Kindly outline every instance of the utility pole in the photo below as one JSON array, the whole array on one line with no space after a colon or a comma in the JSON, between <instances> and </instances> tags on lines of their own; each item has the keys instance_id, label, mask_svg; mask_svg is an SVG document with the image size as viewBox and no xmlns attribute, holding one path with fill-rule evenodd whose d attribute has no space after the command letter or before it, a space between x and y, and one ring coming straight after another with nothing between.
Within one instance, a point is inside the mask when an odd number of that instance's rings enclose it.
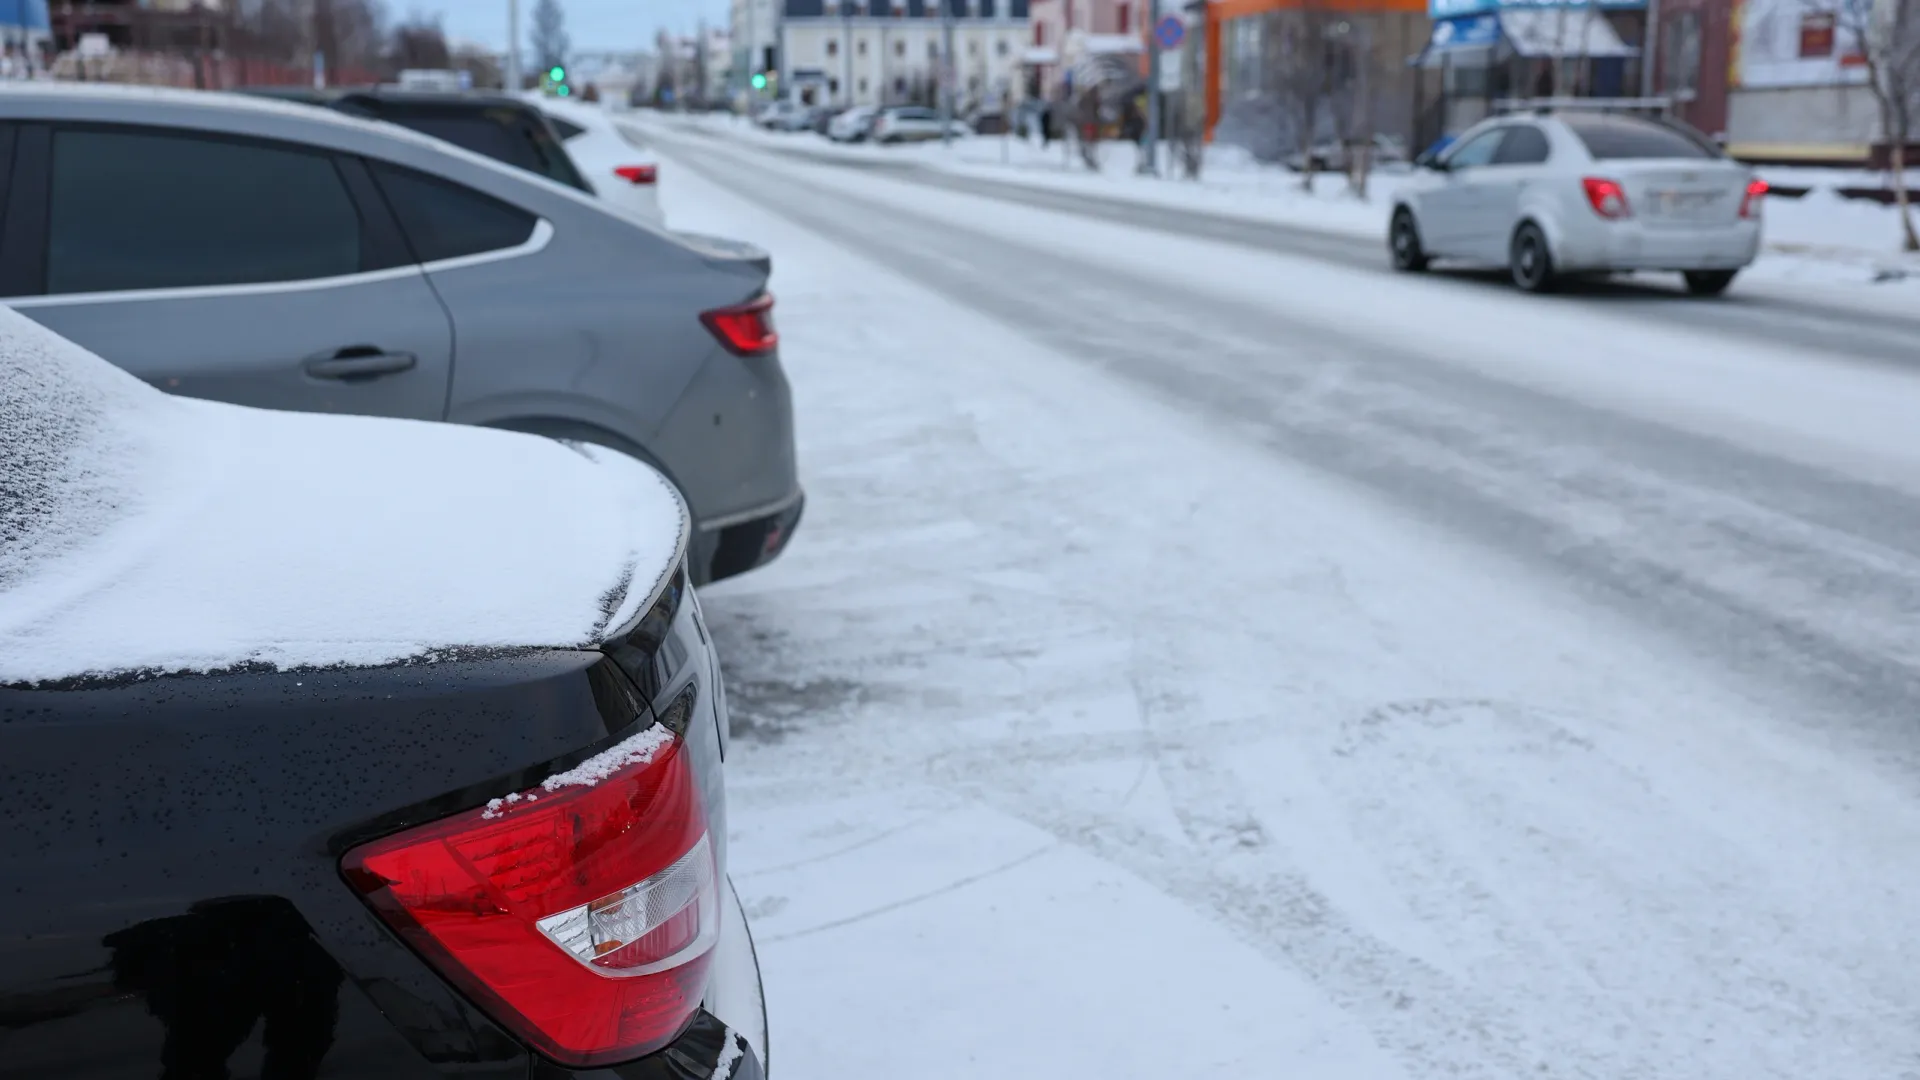
<instances>
[{"instance_id":1,"label":"utility pole","mask_svg":"<svg viewBox=\"0 0 1920 1080\"><path fill-rule=\"evenodd\" d=\"M510 94L517 93L523 88L523 81L519 35L520 31L519 0L507 0L508 24L508 40L505 77L505 91Z\"/></svg>"},{"instance_id":2,"label":"utility pole","mask_svg":"<svg viewBox=\"0 0 1920 1080\"><path fill-rule=\"evenodd\" d=\"M1160 45L1160 0L1148 0L1146 7L1146 155L1140 163L1140 171L1157 178L1160 173L1160 108L1162 104L1160 90L1160 70L1162 49Z\"/></svg>"},{"instance_id":3,"label":"utility pole","mask_svg":"<svg viewBox=\"0 0 1920 1080\"><path fill-rule=\"evenodd\" d=\"M315 0L313 11L313 77L315 89L324 89L328 83L327 66L331 60L333 20L330 0Z\"/></svg>"},{"instance_id":4,"label":"utility pole","mask_svg":"<svg viewBox=\"0 0 1920 1080\"><path fill-rule=\"evenodd\" d=\"M1150 0L1148 6L1148 39L1149 65L1145 146L1145 156L1140 167L1141 172L1158 175L1157 145L1160 137L1161 111L1162 48L1158 38L1161 13L1159 0Z\"/></svg>"},{"instance_id":5,"label":"utility pole","mask_svg":"<svg viewBox=\"0 0 1920 1080\"><path fill-rule=\"evenodd\" d=\"M1641 54L1642 98L1654 98L1656 91L1655 71L1660 39L1660 0L1648 0L1647 4Z\"/></svg>"},{"instance_id":6,"label":"utility pole","mask_svg":"<svg viewBox=\"0 0 1920 1080\"><path fill-rule=\"evenodd\" d=\"M940 71L942 140L944 145L951 146L954 106L955 76L956 68L954 54L954 4L958 0L940 0L943 20L942 70Z\"/></svg>"}]
</instances>

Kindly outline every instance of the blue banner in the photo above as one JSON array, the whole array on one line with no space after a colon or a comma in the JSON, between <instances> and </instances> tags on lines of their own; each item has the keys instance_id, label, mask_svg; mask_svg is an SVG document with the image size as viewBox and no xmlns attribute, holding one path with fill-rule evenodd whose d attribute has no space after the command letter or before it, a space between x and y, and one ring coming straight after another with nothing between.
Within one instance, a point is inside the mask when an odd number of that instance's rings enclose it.
<instances>
[{"instance_id":1,"label":"blue banner","mask_svg":"<svg viewBox=\"0 0 1920 1080\"><path fill-rule=\"evenodd\" d=\"M1512 8L1576 8L1593 7L1610 10L1640 10L1646 8L1648 0L1429 0L1429 16L1436 20L1484 14Z\"/></svg>"},{"instance_id":2,"label":"blue banner","mask_svg":"<svg viewBox=\"0 0 1920 1080\"><path fill-rule=\"evenodd\" d=\"M44 32L50 29L47 0L0 0L0 27L37 32Z\"/></svg>"}]
</instances>

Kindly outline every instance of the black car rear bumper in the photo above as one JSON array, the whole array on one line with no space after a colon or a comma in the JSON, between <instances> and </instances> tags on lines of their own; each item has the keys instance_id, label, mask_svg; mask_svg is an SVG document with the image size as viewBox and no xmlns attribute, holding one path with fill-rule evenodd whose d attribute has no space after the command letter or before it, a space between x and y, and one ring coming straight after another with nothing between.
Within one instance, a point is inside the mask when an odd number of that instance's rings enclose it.
<instances>
[{"instance_id":1,"label":"black car rear bumper","mask_svg":"<svg viewBox=\"0 0 1920 1080\"><path fill-rule=\"evenodd\" d=\"M566 1069L537 1059L530 1080L765 1080L766 1074L763 1062L741 1034L702 1009L684 1033L669 1046L637 1061L585 1070Z\"/></svg>"},{"instance_id":2,"label":"black car rear bumper","mask_svg":"<svg viewBox=\"0 0 1920 1080\"><path fill-rule=\"evenodd\" d=\"M791 502L766 514L717 528L703 529L697 533L691 546L690 561L694 568L696 585L703 585L741 574L769 563L784 551L799 523L805 507L804 493L796 493Z\"/></svg>"}]
</instances>

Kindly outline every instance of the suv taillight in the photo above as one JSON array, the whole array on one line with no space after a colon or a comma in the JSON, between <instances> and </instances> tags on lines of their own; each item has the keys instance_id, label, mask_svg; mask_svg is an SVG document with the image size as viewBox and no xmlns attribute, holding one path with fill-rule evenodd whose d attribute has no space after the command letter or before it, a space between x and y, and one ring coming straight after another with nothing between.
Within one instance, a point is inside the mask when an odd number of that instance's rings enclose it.
<instances>
[{"instance_id":1,"label":"suv taillight","mask_svg":"<svg viewBox=\"0 0 1920 1080\"><path fill-rule=\"evenodd\" d=\"M1609 179L1586 177L1582 181L1588 201L1596 214L1611 221L1632 216L1623 187L1616 181Z\"/></svg>"},{"instance_id":2,"label":"suv taillight","mask_svg":"<svg viewBox=\"0 0 1920 1080\"><path fill-rule=\"evenodd\" d=\"M657 166L651 165L629 165L616 167L613 171L617 176L633 185L647 185L654 184L657 179Z\"/></svg>"},{"instance_id":3,"label":"suv taillight","mask_svg":"<svg viewBox=\"0 0 1920 1080\"><path fill-rule=\"evenodd\" d=\"M1769 190L1769 186L1764 179L1753 178L1746 187L1739 212L1740 218L1750 218L1756 216L1760 208L1762 200Z\"/></svg>"},{"instance_id":4,"label":"suv taillight","mask_svg":"<svg viewBox=\"0 0 1920 1080\"><path fill-rule=\"evenodd\" d=\"M708 964L719 932L718 871L696 780L682 742L664 726L656 725L536 788L354 848L341 861L345 878L392 929L486 1013L551 1060L568 1067L590 1068L643 1056L671 1042L693 1016L705 992Z\"/></svg>"},{"instance_id":5,"label":"suv taillight","mask_svg":"<svg viewBox=\"0 0 1920 1080\"><path fill-rule=\"evenodd\" d=\"M774 327L772 312L774 300L770 293L763 293L746 303L703 312L699 317L724 347L737 355L746 356L764 355L777 348L779 337Z\"/></svg>"}]
</instances>

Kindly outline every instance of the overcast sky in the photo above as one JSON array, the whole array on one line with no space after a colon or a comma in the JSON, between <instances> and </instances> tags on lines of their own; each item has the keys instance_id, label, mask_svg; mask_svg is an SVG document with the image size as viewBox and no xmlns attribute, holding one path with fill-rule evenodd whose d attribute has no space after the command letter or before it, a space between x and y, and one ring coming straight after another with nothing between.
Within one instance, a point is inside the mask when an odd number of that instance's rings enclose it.
<instances>
[{"instance_id":1,"label":"overcast sky","mask_svg":"<svg viewBox=\"0 0 1920 1080\"><path fill-rule=\"evenodd\" d=\"M714 26L725 26L728 9L727 0L561 0L571 41L576 49L622 49L650 47L660 26L681 33L691 32L702 17ZM507 0L392 0L390 7L397 17L413 11L443 14L448 35L503 50L506 44ZM520 0L523 48L526 40L526 23L535 0Z\"/></svg>"}]
</instances>

